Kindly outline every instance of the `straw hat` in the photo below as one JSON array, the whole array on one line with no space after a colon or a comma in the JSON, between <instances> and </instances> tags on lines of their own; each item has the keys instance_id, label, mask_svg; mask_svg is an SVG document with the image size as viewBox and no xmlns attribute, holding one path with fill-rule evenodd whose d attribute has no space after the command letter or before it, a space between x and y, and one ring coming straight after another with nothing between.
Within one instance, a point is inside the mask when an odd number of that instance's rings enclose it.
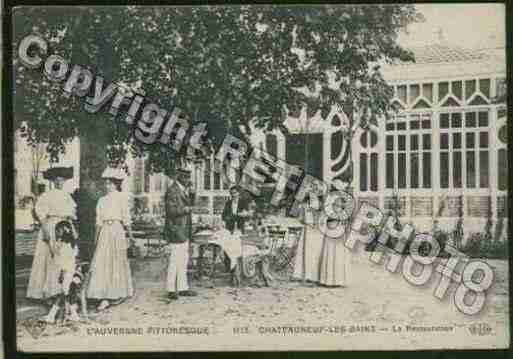
<instances>
[{"instance_id":1,"label":"straw hat","mask_svg":"<svg viewBox=\"0 0 513 359\"><path fill-rule=\"evenodd\" d=\"M105 179L113 179L122 181L126 178L126 174L124 170L119 168L116 168L108 167L103 172L101 177Z\"/></svg>"},{"instance_id":2,"label":"straw hat","mask_svg":"<svg viewBox=\"0 0 513 359\"><path fill-rule=\"evenodd\" d=\"M53 180L58 177L59 177L63 178L67 180L73 178L73 167L55 166L57 167L52 167L43 172L43 178L47 180Z\"/></svg>"}]
</instances>

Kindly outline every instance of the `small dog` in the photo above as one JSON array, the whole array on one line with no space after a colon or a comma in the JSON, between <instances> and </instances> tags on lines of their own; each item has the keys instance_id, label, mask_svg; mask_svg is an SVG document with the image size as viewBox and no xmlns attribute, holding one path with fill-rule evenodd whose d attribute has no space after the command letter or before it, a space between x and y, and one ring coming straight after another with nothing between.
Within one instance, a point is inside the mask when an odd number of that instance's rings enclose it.
<instances>
[{"instance_id":1,"label":"small dog","mask_svg":"<svg viewBox=\"0 0 513 359\"><path fill-rule=\"evenodd\" d=\"M60 272L59 279L59 283L62 289L61 293L57 296L49 312L42 320L48 323L55 323L57 315L62 312L61 318L79 322L80 318L78 314L79 305L81 307L83 316L87 319L87 304L85 296L85 284L88 271L88 267L87 263L77 263L78 251L78 239L75 231L71 223L67 221L61 221L55 225L56 242L51 248L54 256L54 260Z\"/></svg>"}]
</instances>

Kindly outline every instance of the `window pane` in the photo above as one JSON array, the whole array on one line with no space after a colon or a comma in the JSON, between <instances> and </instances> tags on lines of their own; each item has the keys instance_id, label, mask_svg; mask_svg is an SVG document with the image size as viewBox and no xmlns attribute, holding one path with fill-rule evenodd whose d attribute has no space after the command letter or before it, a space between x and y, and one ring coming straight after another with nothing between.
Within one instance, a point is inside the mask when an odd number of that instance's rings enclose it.
<instances>
[{"instance_id":1,"label":"window pane","mask_svg":"<svg viewBox=\"0 0 513 359\"><path fill-rule=\"evenodd\" d=\"M465 126L468 128L472 128L476 127L476 113L474 112L467 112L465 115L466 121Z\"/></svg>"},{"instance_id":2,"label":"window pane","mask_svg":"<svg viewBox=\"0 0 513 359\"><path fill-rule=\"evenodd\" d=\"M214 171L214 182L213 184L214 188L212 189L217 190L221 189L220 188L220 185L221 181L220 174Z\"/></svg>"},{"instance_id":3,"label":"window pane","mask_svg":"<svg viewBox=\"0 0 513 359\"><path fill-rule=\"evenodd\" d=\"M406 103L406 85L402 85L397 87L397 95L400 100L404 103Z\"/></svg>"},{"instance_id":4,"label":"window pane","mask_svg":"<svg viewBox=\"0 0 513 359\"><path fill-rule=\"evenodd\" d=\"M438 84L439 92L439 100L441 101L447 95L448 91L448 82L441 82Z\"/></svg>"},{"instance_id":5,"label":"window pane","mask_svg":"<svg viewBox=\"0 0 513 359\"><path fill-rule=\"evenodd\" d=\"M498 138L503 144L507 144L508 136L507 127L506 125L502 125L498 132Z\"/></svg>"},{"instance_id":6,"label":"window pane","mask_svg":"<svg viewBox=\"0 0 513 359\"><path fill-rule=\"evenodd\" d=\"M476 89L476 85L475 80L469 80L465 82L465 96L467 100L470 98L475 91Z\"/></svg>"},{"instance_id":7,"label":"window pane","mask_svg":"<svg viewBox=\"0 0 513 359\"><path fill-rule=\"evenodd\" d=\"M389 135L390 136L386 136L386 150L389 151L393 151L394 149L394 137Z\"/></svg>"},{"instance_id":8,"label":"window pane","mask_svg":"<svg viewBox=\"0 0 513 359\"><path fill-rule=\"evenodd\" d=\"M490 79L480 79L479 82L480 91L488 98L490 97Z\"/></svg>"},{"instance_id":9,"label":"window pane","mask_svg":"<svg viewBox=\"0 0 513 359\"><path fill-rule=\"evenodd\" d=\"M461 113L452 113L451 116L451 127L454 128L461 128L462 126L462 124Z\"/></svg>"},{"instance_id":10,"label":"window pane","mask_svg":"<svg viewBox=\"0 0 513 359\"><path fill-rule=\"evenodd\" d=\"M409 103L412 104L413 104L414 100L420 95L420 88L418 84L414 84L416 85L410 85L409 98Z\"/></svg>"},{"instance_id":11,"label":"window pane","mask_svg":"<svg viewBox=\"0 0 513 359\"><path fill-rule=\"evenodd\" d=\"M406 149L406 136L404 135L399 135L398 138L398 150L401 151L405 151Z\"/></svg>"},{"instance_id":12,"label":"window pane","mask_svg":"<svg viewBox=\"0 0 513 359\"><path fill-rule=\"evenodd\" d=\"M425 129L430 129L431 127L431 120L423 120L422 123L422 128Z\"/></svg>"},{"instance_id":13,"label":"window pane","mask_svg":"<svg viewBox=\"0 0 513 359\"><path fill-rule=\"evenodd\" d=\"M406 174L407 176L406 169L406 154L404 153L399 153L398 156L398 188L406 188Z\"/></svg>"},{"instance_id":14,"label":"window pane","mask_svg":"<svg viewBox=\"0 0 513 359\"><path fill-rule=\"evenodd\" d=\"M443 149L448 149L449 147L449 134L445 133L442 133L440 136L440 148Z\"/></svg>"},{"instance_id":15,"label":"window pane","mask_svg":"<svg viewBox=\"0 0 513 359\"><path fill-rule=\"evenodd\" d=\"M428 150L431 149L431 135L429 134L424 134L423 137L423 148L424 150Z\"/></svg>"},{"instance_id":16,"label":"window pane","mask_svg":"<svg viewBox=\"0 0 513 359\"><path fill-rule=\"evenodd\" d=\"M397 125L397 130L406 130L406 122L398 122Z\"/></svg>"},{"instance_id":17,"label":"window pane","mask_svg":"<svg viewBox=\"0 0 513 359\"><path fill-rule=\"evenodd\" d=\"M476 182L475 175L476 177L475 166L475 155L474 151L467 151L466 154L466 180L467 184L466 184L468 188L475 188L476 186Z\"/></svg>"},{"instance_id":18,"label":"window pane","mask_svg":"<svg viewBox=\"0 0 513 359\"><path fill-rule=\"evenodd\" d=\"M370 166L371 164L370 172L371 170L370 177L370 190L373 191L377 191L378 189L378 154L376 153L372 153L371 156L371 161Z\"/></svg>"},{"instance_id":19,"label":"window pane","mask_svg":"<svg viewBox=\"0 0 513 359\"><path fill-rule=\"evenodd\" d=\"M411 188L418 188L419 186L419 181L418 177L419 171L419 157L418 153L412 153L410 157L411 158L410 177L411 183Z\"/></svg>"},{"instance_id":20,"label":"window pane","mask_svg":"<svg viewBox=\"0 0 513 359\"><path fill-rule=\"evenodd\" d=\"M427 153L423 153L423 187L426 188L431 188L431 153L425 152Z\"/></svg>"},{"instance_id":21,"label":"window pane","mask_svg":"<svg viewBox=\"0 0 513 359\"><path fill-rule=\"evenodd\" d=\"M211 183L210 178L211 172L210 165L211 165L209 160L204 162L205 166L204 167L204 189L209 190L211 189Z\"/></svg>"},{"instance_id":22,"label":"window pane","mask_svg":"<svg viewBox=\"0 0 513 359\"><path fill-rule=\"evenodd\" d=\"M484 127L488 126L488 112L484 111L480 111L478 115L479 121L479 127Z\"/></svg>"},{"instance_id":23,"label":"window pane","mask_svg":"<svg viewBox=\"0 0 513 359\"><path fill-rule=\"evenodd\" d=\"M508 181L508 171L507 154L507 150L505 149L499 149L498 154L498 189L504 191L508 190L507 189Z\"/></svg>"},{"instance_id":24,"label":"window pane","mask_svg":"<svg viewBox=\"0 0 513 359\"><path fill-rule=\"evenodd\" d=\"M361 146L364 148L368 147L367 146L367 132L366 132L362 133L362 134L360 138Z\"/></svg>"},{"instance_id":25,"label":"window pane","mask_svg":"<svg viewBox=\"0 0 513 359\"><path fill-rule=\"evenodd\" d=\"M376 132L372 131L369 132L370 138L370 147L374 147L377 143L378 139Z\"/></svg>"},{"instance_id":26,"label":"window pane","mask_svg":"<svg viewBox=\"0 0 513 359\"><path fill-rule=\"evenodd\" d=\"M266 148L268 153L275 157L277 157L277 139L276 135L271 134L267 134L266 137Z\"/></svg>"},{"instance_id":27,"label":"window pane","mask_svg":"<svg viewBox=\"0 0 513 359\"><path fill-rule=\"evenodd\" d=\"M479 134L480 142L480 148L487 148L488 146L488 133L484 132L480 132Z\"/></svg>"},{"instance_id":28,"label":"window pane","mask_svg":"<svg viewBox=\"0 0 513 359\"><path fill-rule=\"evenodd\" d=\"M489 185L489 162L488 151L480 151L479 155L480 161L479 165L480 167L480 187L483 188L487 188Z\"/></svg>"},{"instance_id":29,"label":"window pane","mask_svg":"<svg viewBox=\"0 0 513 359\"><path fill-rule=\"evenodd\" d=\"M460 81L454 81L456 82L452 82L452 92L457 98L461 100L462 98L462 82Z\"/></svg>"},{"instance_id":30,"label":"window pane","mask_svg":"<svg viewBox=\"0 0 513 359\"><path fill-rule=\"evenodd\" d=\"M461 188L462 186L462 158L461 153L460 151L456 151L454 152L453 153L453 184L454 188Z\"/></svg>"},{"instance_id":31,"label":"window pane","mask_svg":"<svg viewBox=\"0 0 513 359\"><path fill-rule=\"evenodd\" d=\"M410 146L412 151L414 151L418 150L418 135L415 134L410 136Z\"/></svg>"},{"instance_id":32,"label":"window pane","mask_svg":"<svg viewBox=\"0 0 513 359\"><path fill-rule=\"evenodd\" d=\"M367 191L367 154L363 153L361 154L360 155L360 191Z\"/></svg>"},{"instance_id":33,"label":"window pane","mask_svg":"<svg viewBox=\"0 0 513 359\"><path fill-rule=\"evenodd\" d=\"M442 153L440 153L440 184L441 188L448 188L449 184L449 154L446 152Z\"/></svg>"},{"instance_id":34,"label":"window pane","mask_svg":"<svg viewBox=\"0 0 513 359\"><path fill-rule=\"evenodd\" d=\"M453 140L452 147L453 149L457 149L461 148L461 133L453 133Z\"/></svg>"},{"instance_id":35,"label":"window pane","mask_svg":"<svg viewBox=\"0 0 513 359\"><path fill-rule=\"evenodd\" d=\"M413 120L415 121L410 121L410 129L415 130L420 128L420 124L418 120Z\"/></svg>"},{"instance_id":36,"label":"window pane","mask_svg":"<svg viewBox=\"0 0 513 359\"><path fill-rule=\"evenodd\" d=\"M386 153L386 187L389 188L394 188L394 155L390 153Z\"/></svg>"},{"instance_id":37,"label":"window pane","mask_svg":"<svg viewBox=\"0 0 513 359\"><path fill-rule=\"evenodd\" d=\"M475 134L473 133L466 133L466 147L469 148L474 148L475 146Z\"/></svg>"},{"instance_id":38,"label":"window pane","mask_svg":"<svg viewBox=\"0 0 513 359\"><path fill-rule=\"evenodd\" d=\"M447 113L444 113L440 114L440 128L449 128L449 114Z\"/></svg>"},{"instance_id":39,"label":"window pane","mask_svg":"<svg viewBox=\"0 0 513 359\"><path fill-rule=\"evenodd\" d=\"M395 130L395 124L393 123L387 123L386 125L386 129L387 131L391 131Z\"/></svg>"},{"instance_id":40,"label":"window pane","mask_svg":"<svg viewBox=\"0 0 513 359\"><path fill-rule=\"evenodd\" d=\"M433 85L431 84L423 84L423 96L426 97L431 103L433 100Z\"/></svg>"}]
</instances>

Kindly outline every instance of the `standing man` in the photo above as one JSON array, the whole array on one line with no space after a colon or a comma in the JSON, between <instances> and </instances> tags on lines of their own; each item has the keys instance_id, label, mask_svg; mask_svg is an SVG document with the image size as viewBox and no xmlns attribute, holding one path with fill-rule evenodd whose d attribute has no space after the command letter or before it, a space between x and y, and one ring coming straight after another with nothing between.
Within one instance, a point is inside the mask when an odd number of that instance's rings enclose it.
<instances>
[{"instance_id":1,"label":"standing man","mask_svg":"<svg viewBox=\"0 0 513 359\"><path fill-rule=\"evenodd\" d=\"M187 269L189 258L189 242L191 237L192 227L192 222L191 213L195 198L192 188L190 177L190 171L184 168L180 168L177 172L177 178L167 189L165 195L165 218L164 237L168 243L169 257L169 261L166 288L168 292L168 298L175 301L180 296L196 296L197 293L189 289L187 274Z\"/></svg>"}]
</instances>

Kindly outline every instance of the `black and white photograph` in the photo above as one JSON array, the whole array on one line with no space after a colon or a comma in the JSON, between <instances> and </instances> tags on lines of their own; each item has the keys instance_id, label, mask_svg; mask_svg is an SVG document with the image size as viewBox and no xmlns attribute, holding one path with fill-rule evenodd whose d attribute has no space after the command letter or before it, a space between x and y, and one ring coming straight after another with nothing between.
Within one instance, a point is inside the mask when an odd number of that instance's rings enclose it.
<instances>
[{"instance_id":1,"label":"black and white photograph","mask_svg":"<svg viewBox=\"0 0 513 359\"><path fill-rule=\"evenodd\" d=\"M10 8L12 57L4 59L11 66L12 119L13 169L14 188L15 228L12 243L15 271L15 293L3 293L15 297L16 349L21 352L140 352L508 349L510 344L508 221L508 158L506 32L506 3L391 3L387 4L274 5L18 6Z\"/></svg>"}]
</instances>

